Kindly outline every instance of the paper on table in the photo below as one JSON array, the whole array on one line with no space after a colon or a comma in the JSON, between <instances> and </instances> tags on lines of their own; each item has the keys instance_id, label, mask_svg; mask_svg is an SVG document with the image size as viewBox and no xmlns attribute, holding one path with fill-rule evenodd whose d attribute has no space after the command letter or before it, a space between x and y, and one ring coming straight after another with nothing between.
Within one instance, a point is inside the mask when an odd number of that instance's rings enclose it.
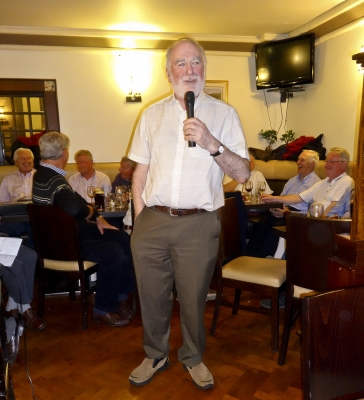
<instances>
[{"instance_id":1,"label":"paper on table","mask_svg":"<svg viewBox=\"0 0 364 400\"><path fill-rule=\"evenodd\" d=\"M0 237L0 264L3 264L4 266L11 267L18 253L22 240L21 238Z\"/></svg>"}]
</instances>

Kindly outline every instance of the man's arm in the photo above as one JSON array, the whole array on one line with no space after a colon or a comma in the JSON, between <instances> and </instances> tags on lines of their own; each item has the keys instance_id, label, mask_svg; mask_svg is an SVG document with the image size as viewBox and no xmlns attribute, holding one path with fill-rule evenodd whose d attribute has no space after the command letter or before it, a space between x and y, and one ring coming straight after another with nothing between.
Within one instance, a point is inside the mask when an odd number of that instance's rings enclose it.
<instances>
[{"instance_id":1,"label":"man's arm","mask_svg":"<svg viewBox=\"0 0 364 400\"><path fill-rule=\"evenodd\" d=\"M138 163L136 168L133 174L132 183L132 192L134 205L135 219L143 209L145 205L144 201L142 198L142 194L145 187L147 176L149 169L149 165Z\"/></svg>"},{"instance_id":2,"label":"man's arm","mask_svg":"<svg viewBox=\"0 0 364 400\"><path fill-rule=\"evenodd\" d=\"M332 201L334 202L330 202L332 203L324 210L323 217L326 217L329 212L336 206L337 202L338 201Z\"/></svg>"},{"instance_id":3,"label":"man's arm","mask_svg":"<svg viewBox=\"0 0 364 400\"><path fill-rule=\"evenodd\" d=\"M184 132L185 140L190 140L195 142L202 148L207 150L211 154L215 154L221 144L210 132L205 124L197 118L190 118L184 121ZM241 157L234 153L224 146L224 152L221 154L213 158L223 171L225 173L238 182L242 183L249 179L250 173L249 160Z\"/></svg>"},{"instance_id":4,"label":"man's arm","mask_svg":"<svg viewBox=\"0 0 364 400\"><path fill-rule=\"evenodd\" d=\"M233 180L223 185L223 188L224 192L233 192L235 189L239 184L240 183L235 180Z\"/></svg>"},{"instance_id":5,"label":"man's arm","mask_svg":"<svg viewBox=\"0 0 364 400\"><path fill-rule=\"evenodd\" d=\"M266 194L262 194L261 196L261 200L265 203L275 203L273 202L288 204L297 204L303 201L301 197L297 194L293 194L281 196L274 196Z\"/></svg>"}]
</instances>

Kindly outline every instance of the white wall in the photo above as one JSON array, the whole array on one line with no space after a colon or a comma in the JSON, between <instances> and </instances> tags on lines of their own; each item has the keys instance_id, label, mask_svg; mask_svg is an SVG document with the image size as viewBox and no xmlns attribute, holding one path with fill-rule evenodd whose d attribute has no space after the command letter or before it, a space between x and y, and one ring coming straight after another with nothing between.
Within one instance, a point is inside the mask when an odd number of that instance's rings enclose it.
<instances>
[{"instance_id":1,"label":"white wall","mask_svg":"<svg viewBox=\"0 0 364 400\"><path fill-rule=\"evenodd\" d=\"M108 50L68 49L10 49L0 48L0 78L23 78L56 79L57 85L61 131L69 135L71 139L71 155L81 148L87 148L93 153L95 162L118 161L126 152L139 115L146 106L169 93L170 89L164 73L164 51L143 52L147 61L140 66L145 71L150 71L150 86L142 91L142 103L125 103L125 93L119 87L120 65L119 53ZM286 103L280 103L278 93L266 93L270 119L273 128L277 129L286 116L286 107L288 103L288 112L286 129L293 129L298 135L316 136L324 132L324 143L326 147L339 146L346 147L355 160L354 148L358 127L358 120L362 77L357 71L355 62L351 61L351 56L359 51L364 34L364 27L360 27L317 45L316 51L316 84L306 86L306 91L297 93ZM229 80L228 100L236 109L242 121L248 145L252 147L264 148L267 144L258 140L258 131L271 128L264 99L264 92L255 90L254 56L226 55L208 53L207 80Z\"/></svg>"}]
</instances>

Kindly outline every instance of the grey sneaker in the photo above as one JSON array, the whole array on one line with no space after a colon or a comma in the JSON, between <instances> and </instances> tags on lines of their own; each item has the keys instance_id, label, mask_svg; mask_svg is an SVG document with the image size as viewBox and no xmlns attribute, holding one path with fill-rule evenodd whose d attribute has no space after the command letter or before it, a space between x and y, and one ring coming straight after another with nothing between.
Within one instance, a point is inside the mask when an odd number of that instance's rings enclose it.
<instances>
[{"instance_id":1,"label":"grey sneaker","mask_svg":"<svg viewBox=\"0 0 364 400\"><path fill-rule=\"evenodd\" d=\"M155 372L166 370L169 366L169 361L168 356L164 358L154 359L145 358L141 364L135 369L132 372L129 376L129 382L133 385L138 386L142 386L150 382L154 376Z\"/></svg>"},{"instance_id":2,"label":"grey sneaker","mask_svg":"<svg viewBox=\"0 0 364 400\"><path fill-rule=\"evenodd\" d=\"M184 368L188 371L191 376L193 380L195 385L200 389L209 389L213 388L214 384L213 376L203 362L191 368L185 365L184 364Z\"/></svg>"}]
</instances>

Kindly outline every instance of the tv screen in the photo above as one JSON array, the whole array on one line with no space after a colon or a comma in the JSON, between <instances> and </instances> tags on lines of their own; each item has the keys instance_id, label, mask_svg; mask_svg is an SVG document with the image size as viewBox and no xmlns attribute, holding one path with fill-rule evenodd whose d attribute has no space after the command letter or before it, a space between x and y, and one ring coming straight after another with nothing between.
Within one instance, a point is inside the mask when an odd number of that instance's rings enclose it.
<instances>
[{"instance_id":1,"label":"tv screen","mask_svg":"<svg viewBox=\"0 0 364 400\"><path fill-rule=\"evenodd\" d=\"M295 85L314 83L314 52L315 38L314 34L306 34L297 37L276 41L271 41L259 44L255 46L256 73L256 85L257 89L279 88L291 87Z\"/></svg>"}]
</instances>

